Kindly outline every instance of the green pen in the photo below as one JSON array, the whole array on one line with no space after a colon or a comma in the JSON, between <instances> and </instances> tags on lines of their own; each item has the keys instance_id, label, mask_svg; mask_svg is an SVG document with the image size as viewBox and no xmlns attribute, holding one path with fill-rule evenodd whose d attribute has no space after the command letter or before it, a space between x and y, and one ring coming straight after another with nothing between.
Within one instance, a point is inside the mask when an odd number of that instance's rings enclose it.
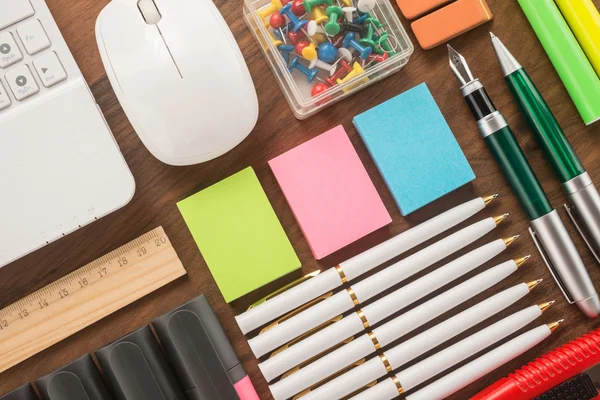
<instances>
[{"instance_id":1,"label":"green pen","mask_svg":"<svg viewBox=\"0 0 600 400\"><path fill-rule=\"evenodd\" d=\"M565 206L566 210L598 262L600 263L600 196L589 175L584 168L552 112L529 76L524 69L496 36L490 33L495 51L504 74L505 80L543 151L560 181L563 188L569 199L570 204Z\"/></svg>"}]
</instances>

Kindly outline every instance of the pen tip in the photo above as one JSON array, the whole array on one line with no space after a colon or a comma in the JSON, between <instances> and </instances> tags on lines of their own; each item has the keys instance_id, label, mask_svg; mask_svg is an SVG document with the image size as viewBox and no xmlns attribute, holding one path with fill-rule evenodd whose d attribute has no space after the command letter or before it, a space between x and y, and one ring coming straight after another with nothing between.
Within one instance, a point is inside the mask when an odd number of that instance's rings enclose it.
<instances>
[{"instance_id":1,"label":"pen tip","mask_svg":"<svg viewBox=\"0 0 600 400\"><path fill-rule=\"evenodd\" d=\"M551 301L539 304L538 305L542 313L544 312L554 304L555 304L555 301L553 300Z\"/></svg>"},{"instance_id":2,"label":"pen tip","mask_svg":"<svg viewBox=\"0 0 600 400\"><path fill-rule=\"evenodd\" d=\"M531 291L535 288L541 283L543 282L543 279L539 279L537 280L531 281L527 283L527 285L530 291Z\"/></svg>"},{"instance_id":3,"label":"pen tip","mask_svg":"<svg viewBox=\"0 0 600 400\"><path fill-rule=\"evenodd\" d=\"M497 37L492 33L494 32L489 32L490 34L491 39L493 39Z\"/></svg>"},{"instance_id":4,"label":"pen tip","mask_svg":"<svg viewBox=\"0 0 600 400\"><path fill-rule=\"evenodd\" d=\"M527 255L527 256L514 260L514 261L517 266L517 268L521 266L527 262L531 257L531 255Z\"/></svg>"},{"instance_id":5,"label":"pen tip","mask_svg":"<svg viewBox=\"0 0 600 400\"><path fill-rule=\"evenodd\" d=\"M560 319L560 320L553 322L552 322L548 324L547 325L551 332L553 332L565 321L564 319Z\"/></svg>"},{"instance_id":6,"label":"pen tip","mask_svg":"<svg viewBox=\"0 0 600 400\"><path fill-rule=\"evenodd\" d=\"M493 201L499 197L499 195L498 193L483 197L482 198L484 202L485 206L487 206Z\"/></svg>"},{"instance_id":7,"label":"pen tip","mask_svg":"<svg viewBox=\"0 0 600 400\"><path fill-rule=\"evenodd\" d=\"M506 213L504 214L499 216L493 217L494 220L497 226L499 224L507 218L510 214L511 213Z\"/></svg>"},{"instance_id":8,"label":"pen tip","mask_svg":"<svg viewBox=\"0 0 600 400\"><path fill-rule=\"evenodd\" d=\"M517 240L520 236L521 235L516 235L503 239L504 242L506 247L508 247Z\"/></svg>"}]
</instances>

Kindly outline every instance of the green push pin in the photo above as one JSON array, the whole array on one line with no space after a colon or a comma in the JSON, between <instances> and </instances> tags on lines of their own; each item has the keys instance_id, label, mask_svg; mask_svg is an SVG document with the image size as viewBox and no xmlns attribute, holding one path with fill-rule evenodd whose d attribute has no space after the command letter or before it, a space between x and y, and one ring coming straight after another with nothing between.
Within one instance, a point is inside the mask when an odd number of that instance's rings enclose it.
<instances>
[{"instance_id":1,"label":"green push pin","mask_svg":"<svg viewBox=\"0 0 600 400\"><path fill-rule=\"evenodd\" d=\"M324 29L327 34L331 36L335 36L340 32L341 28L337 21L339 17L343 15L343 9L338 6L330 6L326 9L326 13L329 17L329 21L324 27Z\"/></svg>"},{"instance_id":2,"label":"green push pin","mask_svg":"<svg viewBox=\"0 0 600 400\"><path fill-rule=\"evenodd\" d=\"M332 5L333 0L305 0L303 1L304 7L307 13L311 13L313 8L319 6L323 4L330 6Z\"/></svg>"},{"instance_id":3,"label":"green push pin","mask_svg":"<svg viewBox=\"0 0 600 400\"><path fill-rule=\"evenodd\" d=\"M374 30L377 25L383 26L377 19L369 18L364 21L368 24L365 36L359 40L360 44L366 47L371 47L375 51L377 47L377 42L373 41Z\"/></svg>"},{"instance_id":4,"label":"green push pin","mask_svg":"<svg viewBox=\"0 0 600 400\"><path fill-rule=\"evenodd\" d=\"M378 41L377 41L381 49L377 48L375 49L377 54L382 54L387 53L390 57L398 53L392 48L392 47L389 42L389 34L390 33L386 32L379 37Z\"/></svg>"}]
</instances>

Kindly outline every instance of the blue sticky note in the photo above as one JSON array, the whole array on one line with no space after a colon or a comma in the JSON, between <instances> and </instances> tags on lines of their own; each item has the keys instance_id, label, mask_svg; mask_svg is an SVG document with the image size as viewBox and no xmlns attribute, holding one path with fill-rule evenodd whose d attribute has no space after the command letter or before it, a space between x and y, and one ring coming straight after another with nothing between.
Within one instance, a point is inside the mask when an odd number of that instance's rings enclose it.
<instances>
[{"instance_id":1,"label":"blue sticky note","mask_svg":"<svg viewBox=\"0 0 600 400\"><path fill-rule=\"evenodd\" d=\"M423 83L355 117L353 122L376 164L395 200L403 216L407 215L475 179L475 175L429 90L427 84Z\"/></svg>"}]
</instances>

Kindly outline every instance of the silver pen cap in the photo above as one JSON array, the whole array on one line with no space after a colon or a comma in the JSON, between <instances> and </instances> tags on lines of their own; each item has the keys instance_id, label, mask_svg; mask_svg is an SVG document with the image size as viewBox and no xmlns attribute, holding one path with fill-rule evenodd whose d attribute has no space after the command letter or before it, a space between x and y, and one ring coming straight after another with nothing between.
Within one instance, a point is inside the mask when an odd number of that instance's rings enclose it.
<instances>
[{"instance_id":1,"label":"silver pen cap","mask_svg":"<svg viewBox=\"0 0 600 400\"><path fill-rule=\"evenodd\" d=\"M579 254L556 210L555 210L531 222L530 233L547 266L570 305L574 303L590 318L597 318L600 314L600 300L595 288Z\"/></svg>"},{"instance_id":2,"label":"silver pen cap","mask_svg":"<svg viewBox=\"0 0 600 400\"><path fill-rule=\"evenodd\" d=\"M600 195L587 172L586 172L562 184L564 190L569 198L570 204L565 206L568 214L571 219L598 262L600 264Z\"/></svg>"}]
</instances>

